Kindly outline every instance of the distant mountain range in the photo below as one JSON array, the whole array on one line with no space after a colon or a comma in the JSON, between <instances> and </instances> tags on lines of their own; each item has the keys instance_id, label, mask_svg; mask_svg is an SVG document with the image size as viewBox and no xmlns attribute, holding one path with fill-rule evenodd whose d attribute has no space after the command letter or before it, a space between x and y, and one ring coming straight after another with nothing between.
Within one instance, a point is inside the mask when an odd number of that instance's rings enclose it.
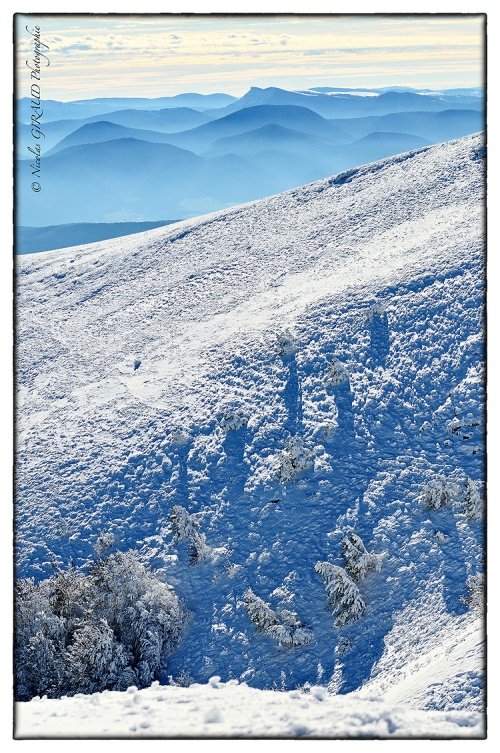
<instances>
[{"instance_id":1,"label":"distant mountain range","mask_svg":"<svg viewBox=\"0 0 500 753\"><path fill-rule=\"evenodd\" d=\"M438 97L430 94L420 94L414 91L400 91L390 90L374 96L365 96L376 92L353 93L348 90L338 93L339 89L332 93L323 91L295 92L272 87L263 89L254 86L244 96L223 108L223 114L228 114L244 108L260 105L293 105L305 107L325 117L332 118L358 117L375 114L381 115L401 111L438 111L444 109L466 108L482 109L482 100L468 92L462 95L439 93ZM216 113L209 110L209 114L221 114L220 110Z\"/></svg>"},{"instance_id":2,"label":"distant mountain range","mask_svg":"<svg viewBox=\"0 0 500 753\"><path fill-rule=\"evenodd\" d=\"M468 135L484 129L483 100L474 89L433 92L399 88L388 90L318 88L307 91L252 87L244 96L187 94L154 99L138 98L116 98L44 103L41 145L40 192L32 191L33 154L27 150L36 143L26 120L29 114L29 99L18 100L16 136L16 170L17 224L23 226L50 226L52 241L56 243L53 226L64 225L59 242L68 245L67 226L82 223L161 222L163 217L187 218L268 196L390 155Z\"/></svg>"},{"instance_id":3,"label":"distant mountain range","mask_svg":"<svg viewBox=\"0 0 500 753\"><path fill-rule=\"evenodd\" d=\"M180 107L205 110L204 109L225 107L237 99L233 96L225 94L217 94L205 95L194 93L186 93L169 97L153 98L98 98L65 102L54 100L43 100L44 122L48 122L63 119L77 119L104 114L109 112L131 108L145 110L156 110L166 108L176 108ZM28 96L18 100L16 117L21 122L30 124L31 114L31 100Z\"/></svg>"},{"instance_id":4,"label":"distant mountain range","mask_svg":"<svg viewBox=\"0 0 500 753\"><path fill-rule=\"evenodd\" d=\"M152 222L89 223L80 223L42 227L17 227L16 232L16 244L15 253L20 255L86 244L134 234L175 223L174 219Z\"/></svg>"}]
</instances>

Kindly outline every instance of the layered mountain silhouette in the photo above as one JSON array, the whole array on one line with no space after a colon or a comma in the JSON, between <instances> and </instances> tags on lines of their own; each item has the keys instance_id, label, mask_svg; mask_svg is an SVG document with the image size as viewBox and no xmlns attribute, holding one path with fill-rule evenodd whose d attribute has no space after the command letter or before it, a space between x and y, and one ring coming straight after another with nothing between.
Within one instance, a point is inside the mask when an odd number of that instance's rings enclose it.
<instances>
[{"instance_id":1,"label":"layered mountain silhouette","mask_svg":"<svg viewBox=\"0 0 500 753\"><path fill-rule=\"evenodd\" d=\"M25 121L29 113L27 100L18 101L16 137L17 169L17 223L24 226L48 226L82 223L152 222L167 217L183 219L278 193L362 164L369 163L402 152L478 132L484 128L482 99L475 90L432 92L401 88L388 90L343 90L326 87L305 91L253 87L243 96L186 94L155 99L137 98L115 98L45 103L39 142L35 140L30 127ZM41 149L39 174L30 150L38 143ZM33 176L40 181L40 192L31 191ZM67 243L67 228L61 231L61 242Z\"/></svg>"},{"instance_id":2,"label":"layered mountain silhouette","mask_svg":"<svg viewBox=\"0 0 500 753\"><path fill-rule=\"evenodd\" d=\"M45 123L61 119L79 119L107 113L116 110L122 110L126 108L135 108L143 110L156 110L164 108L170 108L184 107L203 110L207 109L225 107L237 99L225 93L204 95L195 93L184 93L175 96L156 98L129 98L125 97L113 98L97 98L67 102L63 102L55 100L43 100L43 118ZM23 97L17 101L17 120L29 124L31 117L32 100L28 97Z\"/></svg>"},{"instance_id":3,"label":"layered mountain silhouette","mask_svg":"<svg viewBox=\"0 0 500 753\"><path fill-rule=\"evenodd\" d=\"M462 95L444 94L435 97L430 94L419 94L413 91L388 91L375 96L354 95L346 91L341 93L320 91L298 92L287 91L276 87L263 88L253 87L243 97L218 111L217 115L226 114L251 106L266 105L292 105L305 107L327 118L359 117L375 114L384 114L401 111L439 111L445 109L482 108L482 99L467 94Z\"/></svg>"}]
</instances>

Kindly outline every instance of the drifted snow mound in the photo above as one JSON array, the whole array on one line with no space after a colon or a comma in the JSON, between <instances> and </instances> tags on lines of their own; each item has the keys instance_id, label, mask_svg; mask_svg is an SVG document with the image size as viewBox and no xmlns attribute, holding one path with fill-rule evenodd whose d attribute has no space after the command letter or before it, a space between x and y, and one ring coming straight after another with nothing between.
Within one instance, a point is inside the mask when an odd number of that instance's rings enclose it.
<instances>
[{"instance_id":1,"label":"drifted snow mound","mask_svg":"<svg viewBox=\"0 0 500 753\"><path fill-rule=\"evenodd\" d=\"M139 691L133 686L125 692L106 691L100 694L52 700L40 699L16 704L16 739L125 737L133 739L167 737L220 738L271 737L308 739L321 738L484 738L483 718L476 712L459 712L426 711L385 703L378 699L359 699L352 695L341 697L328 695L322 686L314 686L304 691L275 692L259 690L233 680L225 684L215 675L207 685L195 685L190 688L153 686Z\"/></svg>"},{"instance_id":2,"label":"drifted snow mound","mask_svg":"<svg viewBox=\"0 0 500 753\"><path fill-rule=\"evenodd\" d=\"M483 148L480 134L383 160L270 198L134 236L20 258L18 265L17 574L45 578L53 565L90 563L98 536L112 535L114 550L137 549L143 559L173 586L193 616L186 637L169 661L169 675L204 683L215 674L262 688L292 689L307 683L345 694L372 682L395 644L408 665L422 649L414 619L403 623L416 634L404 643L394 638L409 605L437 594L424 653L430 658L444 640L448 622L470 620L467 583L484 569L481 514L468 515L467 494L484 494L483 263ZM483 675L472 668L457 692L439 691L434 706L421 688L400 688L401 696L425 709L477 711ZM354 585L365 608L343 622L334 624L346 593L329 593L314 566L320 561L342 569L340 582ZM307 642L275 640L271 630L258 630L244 606L249 588L292 634L298 624ZM356 571L341 544L352 533L377 564L354 582ZM172 508L186 510L205 556L193 556L193 538L176 536ZM424 500L439 478L440 506L428 506ZM440 663L440 684L448 670Z\"/></svg>"}]
</instances>

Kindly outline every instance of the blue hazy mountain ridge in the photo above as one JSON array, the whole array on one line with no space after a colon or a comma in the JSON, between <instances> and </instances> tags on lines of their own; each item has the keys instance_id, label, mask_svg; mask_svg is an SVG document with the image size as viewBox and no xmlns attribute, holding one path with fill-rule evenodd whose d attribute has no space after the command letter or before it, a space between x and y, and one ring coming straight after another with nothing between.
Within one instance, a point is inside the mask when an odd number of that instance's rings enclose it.
<instances>
[{"instance_id":1,"label":"blue hazy mountain ridge","mask_svg":"<svg viewBox=\"0 0 500 753\"><path fill-rule=\"evenodd\" d=\"M135 109L127 109L115 111L106 116L106 120L124 126L148 130L156 130L161 132L172 133L193 128L213 120L214 116L209 115L204 112L187 107L168 108L147 110ZM87 119L87 123L99 120L99 115Z\"/></svg>"},{"instance_id":2,"label":"blue hazy mountain ridge","mask_svg":"<svg viewBox=\"0 0 500 753\"><path fill-rule=\"evenodd\" d=\"M397 91L391 90L375 96L356 96L346 93L339 94L331 93L289 91L274 87L263 88L252 87L244 96L216 113L208 112L219 117L246 107L262 105L293 105L305 107L327 118L337 118L356 117L402 111L437 111L445 109L483 109L483 98L469 95L443 95L435 96L428 94L419 94L413 91Z\"/></svg>"},{"instance_id":3,"label":"blue hazy mountain ridge","mask_svg":"<svg viewBox=\"0 0 500 753\"><path fill-rule=\"evenodd\" d=\"M164 142L169 136L152 132L154 142L130 137L135 131L114 124L94 123L84 126L57 145L43 160L44 190L35 195L30 189L30 161L18 161L17 183L19 190L18 223L22 225L53 225L74 222L106 222L130 220L155 220L158 216L185 217L260 198L324 177L334 172L427 144L422 138L404 134L374 134L357 142L336 146L305 134L296 133L276 126L238 135L241 144L230 142L227 149L219 142L215 152L199 155ZM253 141L253 151L248 148Z\"/></svg>"},{"instance_id":4,"label":"blue hazy mountain ridge","mask_svg":"<svg viewBox=\"0 0 500 753\"><path fill-rule=\"evenodd\" d=\"M483 130L485 126L484 114L477 110L464 110L456 109L433 112L398 112L380 116L369 116L361 118L350 118L339 121L342 127L354 138L360 138L377 131L410 133L428 139L435 144L460 137Z\"/></svg>"},{"instance_id":5,"label":"blue hazy mountain ridge","mask_svg":"<svg viewBox=\"0 0 500 753\"><path fill-rule=\"evenodd\" d=\"M245 202L276 192L272 175L263 173L235 154L230 160L225 156L209 160L172 145L126 138L68 147L44 159L42 191L35 195L31 189L31 168L28 160L19 160L17 166L18 208L17 219L18 225L31 225L66 224L70 222L114 222L130 220L153 220L163 216L180 217L191 216L232 204Z\"/></svg>"},{"instance_id":6,"label":"blue hazy mountain ridge","mask_svg":"<svg viewBox=\"0 0 500 753\"><path fill-rule=\"evenodd\" d=\"M47 157L71 146L96 143L118 139L131 138L138 140L156 143L170 143L169 135L153 130L144 130L124 126L103 120L87 123L71 133L60 141L50 150L44 155Z\"/></svg>"},{"instance_id":7,"label":"blue hazy mountain ridge","mask_svg":"<svg viewBox=\"0 0 500 753\"><path fill-rule=\"evenodd\" d=\"M15 242L15 254L23 254L34 253L95 242L142 232L155 228L175 223L177 220L161 220L146 222L90 223L73 223L65 225L61 225L38 227L28 227L20 226L16 227Z\"/></svg>"},{"instance_id":8,"label":"blue hazy mountain ridge","mask_svg":"<svg viewBox=\"0 0 500 753\"><path fill-rule=\"evenodd\" d=\"M233 152L242 155L251 154L266 148L277 148L294 151L303 151L308 155L315 151L318 157L326 156L329 149L338 141L334 137L333 141L323 138L319 138L299 130L272 123L235 135L222 137L215 140L204 154L213 155Z\"/></svg>"},{"instance_id":9,"label":"blue hazy mountain ridge","mask_svg":"<svg viewBox=\"0 0 500 753\"><path fill-rule=\"evenodd\" d=\"M42 190L38 195L31 192L30 157L27 146L33 143L29 127L24 124L18 127L16 151L22 150L17 167L18 225L42 226L83 222L152 221L167 217L181 219L267 196L325 177L334 172L377 160L396 153L476 132L485 127L481 110L444 109L440 111L402 112L356 118L327 119L305 106L269 104L247 107L224 115L228 108L219 110L219 117L180 107L158 110L123 109L104 116L94 114L88 118L44 123L45 139L42 143ZM424 106L433 101L449 108L449 99L482 101L477 97L454 95L432 96L390 91L392 106L397 107L401 100L399 94L410 95ZM273 89L251 89L237 104L252 96L279 97L298 94L304 105L316 101L316 95ZM344 98L359 100L355 106L367 107L387 96L364 97L346 94ZM128 123L147 124L148 128L131 128ZM124 104L122 98L109 100L109 104ZM87 147L82 151L69 148L70 144ZM155 150L151 145L156 142L166 148ZM92 100L92 107L100 106L103 100ZM62 230L65 245L68 231ZM201 118L204 122L192 127Z\"/></svg>"},{"instance_id":10,"label":"blue hazy mountain ridge","mask_svg":"<svg viewBox=\"0 0 500 753\"><path fill-rule=\"evenodd\" d=\"M480 134L394 156L278 195L138 235L18 259L16 568L19 576L47 577L58 567L91 565L99 536L108 535L112 552L132 549L172 586L191 612L190 624L160 680L189 676L199 684L216 675L258 687L293 689L307 682L344 694L376 680L383 661L388 682L406 682L422 709L482 710L482 672L465 666L437 677L428 663L426 684L411 686L413 673L428 651L446 647L445 636L474 617L466 605L468 577L484 571L484 532L479 505L473 517L464 511L467 478L483 497L485 468L484 359L484 144ZM316 567L319 561L344 570L350 565L342 544L352 532L361 538L373 565L369 572L351 571L362 603L354 619L340 625ZM248 589L267 604L281 631L260 629L244 606ZM189 515L192 537L177 535L173 517L177 506ZM123 141L72 149L111 151ZM167 149L164 145L145 144L147 150Z\"/></svg>"},{"instance_id":11,"label":"blue hazy mountain ridge","mask_svg":"<svg viewBox=\"0 0 500 753\"><path fill-rule=\"evenodd\" d=\"M152 98L131 98L127 97L113 98L98 98L63 102L56 100L43 100L43 121L47 122L64 119L80 119L103 114L116 110L122 110L126 108L143 109L141 110L185 107L193 109L215 109L225 106L237 99L233 96L225 94L208 94L186 93L168 97ZM17 100L17 121L30 124L32 111L32 100L28 97L24 97Z\"/></svg>"},{"instance_id":12,"label":"blue hazy mountain ridge","mask_svg":"<svg viewBox=\"0 0 500 753\"><path fill-rule=\"evenodd\" d=\"M172 135L171 139L172 143L199 153L206 150L215 140L228 136L240 134L270 124L279 125L301 131L308 134L326 137L331 141L337 143L345 143L350 141L350 135L333 123L307 108L290 105L257 105L236 111L193 129Z\"/></svg>"},{"instance_id":13,"label":"blue hazy mountain ridge","mask_svg":"<svg viewBox=\"0 0 500 753\"><path fill-rule=\"evenodd\" d=\"M213 117L187 107L179 107L177 108L166 108L158 110L138 110L134 109L120 110L97 115L82 119L57 120L43 124L42 129L44 135L42 139L43 148L45 153L53 147L62 139L84 125L95 122L104 121L128 127L164 133L172 133L193 128L211 121ZM16 126L16 152L25 159L28 152L26 147L34 145L30 125L17 121Z\"/></svg>"},{"instance_id":14,"label":"blue hazy mountain ridge","mask_svg":"<svg viewBox=\"0 0 500 753\"><path fill-rule=\"evenodd\" d=\"M231 153L247 156L255 155L263 150L271 149L285 152L294 158L298 154L309 160L325 161L325 165L330 165L332 159L336 160L343 157L349 162L353 160L352 167L379 159L384 156L431 144L429 140L412 134L400 133L373 132L361 139L338 146L335 142L315 137L305 133L273 124L234 136L221 138L215 141L202 156L210 156Z\"/></svg>"}]
</instances>

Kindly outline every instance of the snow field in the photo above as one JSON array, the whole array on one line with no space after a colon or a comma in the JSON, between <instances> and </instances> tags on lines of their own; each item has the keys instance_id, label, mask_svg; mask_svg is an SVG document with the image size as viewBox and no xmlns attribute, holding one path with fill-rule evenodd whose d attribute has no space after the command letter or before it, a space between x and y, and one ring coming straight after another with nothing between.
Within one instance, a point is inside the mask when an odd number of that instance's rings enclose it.
<instances>
[{"instance_id":1,"label":"snow field","mask_svg":"<svg viewBox=\"0 0 500 753\"><path fill-rule=\"evenodd\" d=\"M47 577L54 563L88 564L99 535L113 535L116 549L133 549L174 587L193 615L184 639L159 678L165 683L190 677L194 688L168 686L138 691L133 697L191 698L166 722L149 713L151 728L122 729L123 734L182 735L195 728L231 735L404 736L481 736L483 689L482 649L477 615L466 608L467 579L483 569L483 523L464 514L468 478L484 493L483 260L483 153L479 134L384 160L271 198L137 236L24 257L19 261L17 562L20 576ZM316 562L344 568L341 541L352 530L383 564L355 584L367 609L357 621L336 627ZM21 705L19 729L32 730L36 720L63 730L80 704L118 708L125 695L106 693L98 698L51 700ZM282 629L292 613L311 639L302 645L286 644L253 624L243 602L248 589L274 613ZM195 518L206 556L193 566L189 538L176 537L171 515L176 506ZM438 477L446 490L446 505L428 509L424 492ZM204 685L216 674L234 683L215 688ZM241 710L258 698L254 717L241 720ZM324 700L296 688L329 688ZM378 701L351 695L373 687ZM223 693L239 708L216 703ZM46 721L51 703L59 717ZM187 724L184 712L198 704ZM268 695L270 687L290 691Z\"/></svg>"},{"instance_id":2,"label":"snow field","mask_svg":"<svg viewBox=\"0 0 500 753\"><path fill-rule=\"evenodd\" d=\"M476 712L426 712L408 707L392 705L377 699L366 700L350 696L329 696L323 687L313 686L307 693L297 690L285 692L263 691L232 681L224 683L214 676L208 684L186 688L154 685L141 691L131 687L126 693L107 691L89 696L48 700L40 699L17 705L17 738L59 738L127 737L131 739L159 737L225 738L355 738L360 739L409 738L483 738L482 715Z\"/></svg>"}]
</instances>

